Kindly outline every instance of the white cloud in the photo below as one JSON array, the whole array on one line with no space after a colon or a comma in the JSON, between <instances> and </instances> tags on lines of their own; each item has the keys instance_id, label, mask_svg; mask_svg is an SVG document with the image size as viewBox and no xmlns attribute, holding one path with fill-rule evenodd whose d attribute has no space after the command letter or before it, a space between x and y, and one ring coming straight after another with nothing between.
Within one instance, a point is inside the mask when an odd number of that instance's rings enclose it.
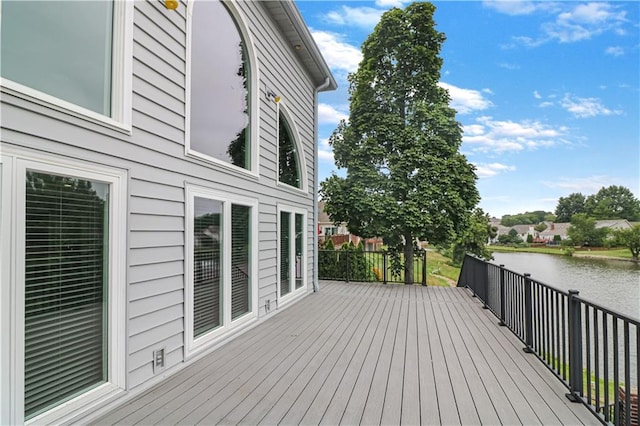
<instances>
[{"instance_id":1,"label":"white cloud","mask_svg":"<svg viewBox=\"0 0 640 426\"><path fill-rule=\"evenodd\" d=\"M493 106L492 102L485 98L480 91L469 89L460 88L443 82L438 82L439 86L447 90L452 100L450 106L455 109L461 114L466 114L474 111L483 110Z\"/></svg>"},{"instance_id":2,"label":"white cloud","mask_svg":"<svg viewBox=\"0 0 640 426\"><path fill-rule=\"evenodd\" d=\"M554 106L554 103L549 101L544 101L539 104L539 107L543 108L547 108L548 107Z\"/></svg>"},{"instance_id":3,"label":"white cloud","mask_svg":"<svg viewBox=\"0 0 640 426\"><path fill-rule=\"evenodd\" d=\"M533 93L534 98L537 99L541 99L542 97L536 89Z\"/></svg>"},{"instance_id":4,"label":"white cloud","mask_svg":"<svg viewBox=\"0 0 640 426\"><path fill-rule=\"evenodd\" d=\"M475 164L476 170L476 175L481 178L491 177L501 173L506 172L515 171L517 167L513 166L506 165L499 163L488 163L490 164L483 163Z\"/></svg>"},{"instance_id":5,"label":"white cloud","mask_svg":"<svg viewBox=\"0 0 640 426\"><path fill-rule=\"evenodd\" d=\"M543 184L551 188L557 188L566 190L569 193L579 192L586 195L595 193L603 187L607 187L611 185L615 184L616 179L605 175L597 175L582 178L574 177L561 177L553 181L544 181Z\"/></svg>"},{"instance_id":6,"label":"white cloud","mask_svg":"<svg viewBox=\"0 0 640 426\"><path fill-rule=\"evenodd\" d=\"M383 8L400 7L398 8L405 6L403 5L407 3L411 0L376 0L375 2L376 6Z\"/></svg>"},{"instance_id":7,"label":"white cloud","mask_svg":"<svg viewBox=\"0 0 640 426\"><path fill-rule=\"evenodd\" d=\"M318 103L318 122L321 124L338 124L342 120L348 120L348 114L340 111L333 106L328 104L322 103Z\"/></svg>"},{"instance_id":8,"label":"white cloud","mask_svg":"<svg viewBox=\"0 0 640 426\"><path fill-rule=\"evenodd\" d=\"M319 159L330 163L334 163L334 155L331 147L329 144L329 138L320 139L319 144L318 155Z\"/></svg>"},{"instance_id":9,"label":"white cloud","mask_svg":"<svg viewBox=\"0 0 640 426\"><path fill-rule=\"evenodd\" d=\"M621 56L625 53L623 48L619 46L612 46L605 49L605 53L609 55L616 56Z\"/></svg>"},{"instance_id":10,"label":"white cloud","mask_svg":"<svg viewBox=\"0 0 640 426\"><path fill-rule=\"evenodd\" d=\"M483 152L501 153L510 151L517 152L525 150L533 150L543 147L548 147L567 142L566 137L567 127L561 127L554 128L539 122L526 120L520 122L495 120L491 117L484 116L476 119L477 124L466 125L463 141L472 151Z\"/></svg>"},{"instance_id":11,"label":"white cloud","mask_svg":"<svg viewBox=\"0 0 640 426\"><path fill-rule=\"evenodd\" d=\"M311 31L314 39L327 63L332 70L340 70L350 72L355 72L362 57L360 49L341 40L342 38L339 34L323 31Z\"/></svg>"},{"instance_id":12,"label":"white cloud","mask_svg":"<svg viewBox=\"0 0 640 426\"><path fill-rule=\"evenodd\" d=\"M529 47L536 47L554 41L561 43L571 43L590 39L603 33L610 32L620 35L627 33L624 26L629 21L626 16L626 12L617 5L604 2L577 3L571 2L540 2L518 1L484 1L485 5L499 12L510 15L520 15L531 14L535 12L541 12L551 15L551 19L541 24L540 29L540 34L536 36L518 36L513 38L515 45L523 45ZM507 45L508 49L516 46Z\"/></svg>"},{"instance_id":13,"label":"white cloud","mask_svg":"<svg viewBox=\"0 0 640 426\"><path fill-rule=\"evenodd\" d=\"M505 69L510 70L516 70L520 69L520 66L517 64L515 64L503 62L502 63L498 63L498 66ZM510 46L506 46L507 49Z\"/></svg>"},{"instance_id":14,"label":"white cloud","mask_svg":"<svg viewBox=\"0 0 640 426\"><path fill-rule=\"evenodd\" d=\"M540 8L540 4L536 2L530 1L497 0L492 0L490 1L484 1L483 4L486 7L491 8L501 13L514 16L531 14Z\"/></svg>"},{"instance_id":15,"label":"white cloud","mask_svg":"<svg viewBox=\"0 0 640 426\"><path fill-rule=\"evenodd\" d=\"M618 115L622 114L622 111L609 109L602 104L598 98L582 98L568 94L567 93L560 102L561 106L578 118L588 118L602 115L606 116L611 115Z\"/></svg>"},{"instance_id":16,"label":"white cloud","mask_svg":"<svg viewBox=\"0 0 640 426\"><path fill-rule=\"evenodd\" d=\"M332 24L338 25L355 26L362 28L371 29L377 24L385 10L368 7L351 7L343 5L339 10L335 10L328 12L325 16L325 20Z\"/></svg>"}]
</instances>

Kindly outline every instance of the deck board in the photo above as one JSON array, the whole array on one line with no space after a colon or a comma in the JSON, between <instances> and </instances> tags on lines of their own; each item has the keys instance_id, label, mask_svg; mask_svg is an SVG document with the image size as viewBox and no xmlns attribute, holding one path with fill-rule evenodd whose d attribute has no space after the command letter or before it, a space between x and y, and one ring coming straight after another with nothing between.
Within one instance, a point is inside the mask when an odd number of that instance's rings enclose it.
<instances>
[{"instance_id":1,"label":"deck board","mask_svg":"<svg viewBox=\"0 0 640 426\"><path fill-rule=\"evenodd\" d=\"M522 352L522 343L504 327L465 289L355 283L321 282L321 291L303 299L125 403L111 409L92 423L101 425L156 424L242 424L246 425L305 424L402 424L600 424L583 405L570 403L564 396L566 389L535 356Z\"/></svg>"}]
</instances>

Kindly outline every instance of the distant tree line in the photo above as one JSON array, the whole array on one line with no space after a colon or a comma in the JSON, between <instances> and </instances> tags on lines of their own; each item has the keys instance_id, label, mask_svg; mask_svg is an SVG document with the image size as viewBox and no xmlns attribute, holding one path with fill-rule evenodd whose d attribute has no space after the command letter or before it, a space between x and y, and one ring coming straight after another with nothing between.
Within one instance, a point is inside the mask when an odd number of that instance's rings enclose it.
<instances>
[{"instance_id":1,"label":"distant tree line","mask_svg":"<svg viewBox=\"0 0 640 426\"><path fill-rule=\"evenodd\" d=\"M626 219L630 221L636 221L640 220L640 202L627 187L613 185L601 188L596 194L585 197L582 193L573 193L565 197L561 197L558 202L555 212L556 217L555 222L571 222L573 216L577 214L583 214L589 217L597 220L614 219Z\"/></svg>"}]
</instances>

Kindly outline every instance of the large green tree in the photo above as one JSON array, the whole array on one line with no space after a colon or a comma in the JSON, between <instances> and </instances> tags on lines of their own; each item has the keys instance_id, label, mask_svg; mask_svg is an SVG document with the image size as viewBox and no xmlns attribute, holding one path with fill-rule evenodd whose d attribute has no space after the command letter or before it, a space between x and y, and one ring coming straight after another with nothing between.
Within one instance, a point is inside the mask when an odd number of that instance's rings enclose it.
<instances>
[{"instance_id":1,"label":"large green tree","mask_svg":"<svg viewBox=\"0 0 640 426\"><path fill-rule=\"evenodd\" d=\"M585 196L580 193L573 193L565 197L560 197L555 210L556 220L557 222L562 223L570 222L572 217L574 214L585 213Z\"/></svg>"},{"instance_id":2,"label":"large green tree","mask_svg":"<svg viewBox=\"0 0 640 426\"><path fill-rule=\"evenodd\" d=\"M413 261L416 239L427 239L431 244L448 245L468 227L471 212L479 200L474 168L459 151L462 138L461 126L455 119L455 110L449 106L450 98L448 92L438 85L442 60L439 54L446 35L436 30L433 15L436 8L430 3L412 3L403 10L395 8L385 13L362 47L363 59L357 71L349 77L350 109L349 121L341 123L330 138L337 166L346 170L346 178L334 174L321 184L321 194L326 203L326 211L334 222L346 222L351 232L364 237L382 236L389 248L404 253L405 283L413 283Z\"/></svg>"},{"instance_id":3,"label":"large green tree","mask_svg":"<svg viewBox=\"0 0 640 426\"><path fill-rule=\"evenodd\" d=\"M571 226L567 229L567 233L573 245L584 246L602 246L608 232L608 228L596 228L595 219L583 213L573 214L571 221Z\"/></svg>"},{"instance_id":4,"label":"large green tree","mask_svg":"<svg viewBox=\"0 0 640 426\"><path fill-rule=\"evenodd\" d=\"M626 219L632 221L640 219L640 202L627 187L612 185L611 186L602 188L594 195L587 197L585 204L585 211L588 215L597 219Z\"/></svg>"},{"instance_id":5,"label":"large green tree","mask_svg":"<svg viewBox=\"0 0 640 426\"><path fill-rule=\"evenodd\" d=\"M640 252L640 225L636 225L629 229L622 229L614 231L615 233L616 242L621 245L628 248L631 252L634 260L637 261L639 260Z\"/></svg>"}]
</instances>

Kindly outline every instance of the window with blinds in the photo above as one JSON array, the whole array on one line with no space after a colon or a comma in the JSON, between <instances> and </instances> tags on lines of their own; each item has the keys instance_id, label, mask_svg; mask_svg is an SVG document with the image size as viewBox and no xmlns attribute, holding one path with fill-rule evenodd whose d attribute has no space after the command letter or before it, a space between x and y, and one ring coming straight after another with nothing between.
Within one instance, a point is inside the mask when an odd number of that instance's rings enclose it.
<instances>
[{"instance_id":1,"label":"window with blinds","mask_svg":"<svg viewBox=\"0 0 640 426\"><path fill-rule=\"evenodd\" d=\"M107 381L107 337L108 234L109 184L38 172L26 172L25 276L24 375L25 420Z\"/></svg>"},{"instance_id":2,"label":"window with blinds","mask_svg":"<svg viewBox=\"0 0 640 426\"><path fill-rule=\"evenodd\" d=\"M280 212L280 291L280 295L285 296L291 292L290 277L290 256L291 252L290 245L290 233L291 213L284 211Z\"/></svg>"},{"instance_id":3,"label":"window with blinds","mask_svg":"<svg viewBox=\"0 0 640 426\"><path fill-rule=\"evenodd\" d=\"M237 318L245 314L250 311L250 246L250 235L251 213L250 207L232 204L231 209L231 216L232 220L231 227L231 248L232 252L231 261L231 316L232 320Z\"/></svg>"},{"instance_id":4,"label":"window with blinds","mask_svg":"<svg viewBox=\"0 0 640 426\"><path fill-rule=\"evenodd\" d=\"M193 333L194 337L198 337L222 325L222 245L223 205L221 201L206 198L194 197L193 256Z\"/></svg>"},{"instance_id":5,"label":"window with blinds","mask_svg":"<svg viewBox=\"0 0 640 426\"><path fill-rule=\"evenodd\" d=\"M304 260L303 240L304 232L304 215L297 213L295 216L295 281L295 288L298 289L303 286Z\"/></svg>"},{"instance_id":6,"label":"window with blinds","mask_svg":"<svg viewBox=\"0 0 640 426\"><path fill-rule=\"evenodd\" d=\"M187 186L188 213L189 219L187 226L187 260L190 264L186 285L186 322L187 354L207 345L237 325L255 317L254 309L253 258L256 254L252 239L254 223L254 200L244 199L205 188Z\"/></svg>"}]
</instances>

